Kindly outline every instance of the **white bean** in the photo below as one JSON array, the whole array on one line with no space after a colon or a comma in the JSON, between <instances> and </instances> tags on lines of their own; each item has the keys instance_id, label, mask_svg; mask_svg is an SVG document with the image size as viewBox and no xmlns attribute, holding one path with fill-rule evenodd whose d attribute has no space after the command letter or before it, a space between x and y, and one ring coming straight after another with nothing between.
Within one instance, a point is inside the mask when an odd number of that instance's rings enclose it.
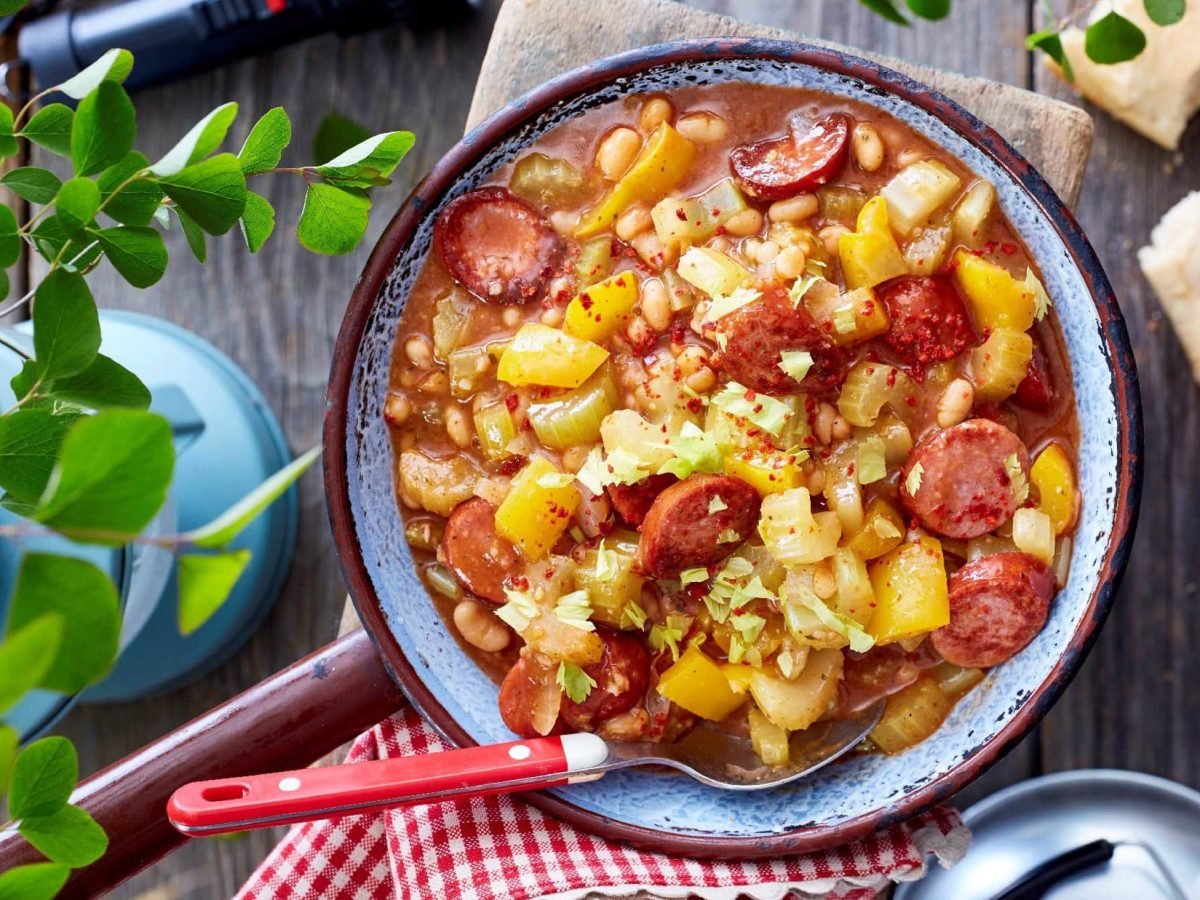
<instances>
[{"instance_id":1,"label":"white bean","mask_svg":"<svg viewBox=\"0 0 1200 900\"><path fill-rule=\"evenodd\" d=\"M724 224L725 232L738 238L757 234L761 231L763 223L763 215L756 209L749 207L730 217Z\"/></svg>"},{"instance_id":2,"label":"white bean","mask_svg":"<svg viewBox=\"0 0 1200 900\"><path fill-rule=\"evenodd\" d=\"M684 349L676 359L676 363L682 376L686 377L692 375L706 365L708 358L708 354L703 348L693 345Z\"/></svg>"},{"instance_id":3,"label":"white bean","mask_svg":"<svg viewBox=\"0 0 1200 900\"><path fill-rule=\"evenodd\" d=\"M660 279L654 278L645 280L642 285L640 302L642 314L649 326L657 332L664 332L671 326L672 312L668 291Z\"/></svg>"},{"instance_id":4,"label":"white bean","mask_svg":"<svg viewBox=\"0 0 1200 900\"><path fill-rule=\"evenodd\" d=\"M850 233L850 229L843 225L836 224L824 227L818 232L818 236L827 251L830 255L836 256L839 251L840 236Z\"/></svg>"},{"instance_id":5,"label":"white bean","mask_svg":"<svg viewBox=\"0 0 1200 900\"><path fill-rule=\"evenodd\" d=\"M860 168L867 172L875 172L883 164L885 151L883 142L878 132L872 124L864 122L860 122L855 125L852 138L852 144L856 162Z\"/></svg>"},{"instance_id":6,"label":"white bean","mask_svg":"<svg viewBox=\"0 0 1200 900\"><path fill-rule=\"evenodd\" d=\"M662 123L670 120L674 112L672 104L664 98L655 97L649 99L643 104L639 116L639 127L647 135L655 131Z\"/></svg>"},{"instance_id":7,"label":"white bean","mask_svg":"<svg viewBox=\"0 0 1200 900\"><path fill-rule=\"evenodd\" d=\"M641 233L648 230L653 224L650 207L644 203L635 203L622 212L616 221L614 228L617 237L623 241L628 242Z\"/></svg>"},{"instance_id":8,"label":"white bean","mask_svg":"<svg viewBox=\"0 0 1200 900\"><path fill-rule=\"evenodd\" d=\"M462 408L455 403L446 408L444 416L447 433L456 446L464 449L472 443L473 431L471 422Z\"/></svg>"},{"instance_id":9,"label":"white bean","mask_svg":"<svg viewBox=\"0 0 1200 900\"><path fill-rule=\"evenodd\" d=\"M796 245L785 248L781 251L775 260L776 273L786 281L794 280L804 273L807 261L806 254L800 246Z\"/></svg>"},{"instance_id":10,"label":"white bean","mask_svg":"<svg viewBox=\"0 0 1200 900\"><path fill-rule=\"evenodd\" d=\"M938 401L937 410L937 424L943 429L951 427L960 423L966 418L974 404L975 392L974 387L971 382L963 378L956 378L948 384Z\"/></svg>"},{"instance_id":11,"label":"white bean","mask_svg":"<svg viewBox=\"0 0 1200 900\"><path fill-rule=\"evenodd\" d=\"M390 393L387 398L384 409L384 416L389 425L397 427L403 424L410 416L412 409L412 405L407 396L401 393Z\"/></svg>"},{"instance_id":12,"label":"white bean","mask_svg":"<svg viewBox=\"0 0 1200 900\"><path fill-rule=\"evenodd\" d=\"M705 365L685 378L685 384L692 390L700 394L705 394L712 390L716 385L717 378L715 372L709 366Z\"/></svg>"},{"instance_id":13,"label":"white bean","mask_svg":"<svg viewBox=\"0 0 1200 900\"><path fill-rule=\"evenodd\" d=\"M728 132L728 124L722 117L710 112L702 111L685 115L679 118L675 127L680 134L692 141L703 144L716 143L724 140Z\"/></svg>"},{"instance_id":14,"label":"white bean","mask_svg":"<svg viewBox=\"0 0 1200 900\"><path fill-rule=\"evenodd\" d=\"M475 600L465 599L456 605L453 612L453 621L462 638L476 648L486 652L497 652L504 649L510 642L510 633L499 620Z\"/></svg>"},{"instance_id":15,"label":"white bean","mask_svg":"<svg viewBox=\"0 0 1200 900\"><path fill-rule=\"evenodd\" d=\"M406 355L413 364L420 368L431 368L434 362L433 348L429 340L421 335L414 335L406 340L404 347Z\"/></svg>"},{"instance_id":16,"label":"white bean","mask_svg":"<svg viewBox=\"0 0 1200 900\"><path fill-rule=\"evenodd\" d=\"M642 138L636 130L623 125L610 131L601 141L596 151L595 164L607 180L616 181L630 166L641 148Z\"/></svg>"},{"instance_id":17,"label":"white bean","mask_svg":"<svg viewBox=\"0 0 1200 900\"><path fill-rule=\"evenodd\" d=\"M768 208L768 217L774 222L788 222L793 223L805 220L815 215L819 209L819 200L815 194L800 194L793 197L775 202Z\"/></svg>"}]
</instances>

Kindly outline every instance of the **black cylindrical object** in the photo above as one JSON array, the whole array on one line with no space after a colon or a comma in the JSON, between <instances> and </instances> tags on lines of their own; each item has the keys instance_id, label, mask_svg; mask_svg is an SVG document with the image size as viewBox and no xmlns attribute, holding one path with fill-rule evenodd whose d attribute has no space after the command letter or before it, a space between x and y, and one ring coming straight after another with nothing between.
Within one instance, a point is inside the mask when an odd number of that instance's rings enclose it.
<instances>
[{"instance_id":1,"label":"black cylindrical object","mask_svg":"<svg viewBox=\"0 0 1200 900\"><path fill-rule=\"evenodd\" d=\"M129 49L138 61L125 86L135 89L206 69L239 57L263 53L292 42L331 30L343 36L398 23L415 28L435 27L457 19L475 7L479 0L127 0L98 7L58 12L25 23L18 34L18 51L40 87L61 83L114 47Z\"/></svg>"}]
</instances>

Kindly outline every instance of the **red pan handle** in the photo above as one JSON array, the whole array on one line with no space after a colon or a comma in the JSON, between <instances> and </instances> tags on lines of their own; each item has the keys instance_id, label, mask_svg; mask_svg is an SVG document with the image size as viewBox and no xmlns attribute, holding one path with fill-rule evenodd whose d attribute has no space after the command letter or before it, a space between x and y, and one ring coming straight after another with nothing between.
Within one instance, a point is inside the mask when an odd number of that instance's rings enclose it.
<instances>
[{"instance_id":1,"label":"red pan handle","mask_svg":"<svg viewBox=\"0 0 1200 900\"><path fill-rule=\"evenodd\" d=\"M563 785L575 780L569 774L603 765L609 754L604 740L592 734L569 734L382 760L191 783L174 792L167 806L171 824L187 835L202 836L354 814L377 808L439 801L453 797L476 796ZM592 780L599 775L588 773L581 780Z\"/></svg>"},{"instance_id":2,"label":"red pan handle","mask_svg":"<svg viewBox=\"0 0 1200 900\"><path fill-rule=\"evenodd\" d=\"M197 777L209 779L297 768L314 762L398 709L405 702L366 633L359 628L81 783L71 801L87 809L105 829L110 841L106 854L92 866L75 872L59 897L93 897L102 895L187 840L169 824L165 808L172 791ZM0 835L0 872L42 857L13 831Z\"/></svg>"}]
</instances>

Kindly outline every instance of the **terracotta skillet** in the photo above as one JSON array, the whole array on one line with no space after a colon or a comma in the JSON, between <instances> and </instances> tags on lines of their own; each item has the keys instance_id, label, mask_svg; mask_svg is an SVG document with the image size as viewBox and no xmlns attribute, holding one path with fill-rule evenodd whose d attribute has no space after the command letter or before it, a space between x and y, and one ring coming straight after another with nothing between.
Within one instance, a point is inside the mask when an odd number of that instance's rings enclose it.
<instances>
[{"instance_id":1,"label":"terracotta skillet","mask_svg":"<svg viewBox=\"0 0 1200 900\"><path fill-rule=\"evenodd\" d=\"M680 793L678 780L637 783L599 795L582 785L568 792L529 794L530 803L579 827L656 850L697 856L752 857L810 850L844 842L908 816L957 792L1017 743L1055 701L1078 668L1110 606L1132 542L1140 490L1142 432L1136 370L1120 311L1098 261L1072 216L1037 172L991 129L947 98L895 71L857 57L796 43L748 39L675 42L622 54L558 78L504 108L451 150L416 189L384 232L355 289L335 348L325 422L325 477L331 520L344 572L366 631L354 632L86 781L75 798L96 816L110 836L110 850L96 865L74 874L66 896L98 895L183 842L164 816L166 799L184 782L302 767L322 756L409 700L453 743L463 746L495 739L494 693L481 694L476 710L463 697L479 694L479 674L435 635L415 633L433 611L405 551L391 489L393 462L380 415L392 342L405 291L428 244L431 222L441 203L470 188L553 123L577 111L624 95L701 79L733 79L814 86L878 105L932 137L997 184L1005 211L1024 237L1056 299L1073 367L1082 436L1080 477L1085 499L1071 581L1057 600L1046 630L1025 652L992 673L974 704L961 704L941 731L926 744L892 760L870 758L830 771L799 792L779 793L770 808L738 808L736 817L703 795L686 797L696 818L738 823L725 827L639 820L621 801L650 787L666 802ZM0 839L0 870L37 857L27 846L9 836Z\"/></svg>"}]
</instances>

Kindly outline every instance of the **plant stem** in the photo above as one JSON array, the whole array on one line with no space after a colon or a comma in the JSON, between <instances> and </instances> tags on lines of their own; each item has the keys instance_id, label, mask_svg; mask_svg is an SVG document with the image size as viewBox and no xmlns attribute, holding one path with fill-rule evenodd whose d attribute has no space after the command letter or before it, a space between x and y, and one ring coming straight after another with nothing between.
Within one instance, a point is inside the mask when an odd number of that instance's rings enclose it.
<instances>
[{"instance_id":1,"label":"plant stem","mask_svg":"<svg viewBox=\"0 0 1200 900\"><path fill-rule=\"evenodd\" d=\"M62 529L57 532L73 540L84 543L139 544L158 547L175 551L190 545L183 535L170 535L159 537L150 537L143 535L130 535L126 533L103 530L73 529ZM0 537L15 538L44 536L53 533L54 529L27 524L0 525Z\"/></svg>"},{"instance_id":2,"label":"plant stem","mask_svg":"<svg viewBox=\"0 0 1200 900\"><path fill-rule=\"evenodd\" d=\"M13 128L14 133L18 133L23 119L28 111L41 99L54 92L58 87L50 87L34 95L20 110L14 119Z\"/></svg>"}]
</instances>

